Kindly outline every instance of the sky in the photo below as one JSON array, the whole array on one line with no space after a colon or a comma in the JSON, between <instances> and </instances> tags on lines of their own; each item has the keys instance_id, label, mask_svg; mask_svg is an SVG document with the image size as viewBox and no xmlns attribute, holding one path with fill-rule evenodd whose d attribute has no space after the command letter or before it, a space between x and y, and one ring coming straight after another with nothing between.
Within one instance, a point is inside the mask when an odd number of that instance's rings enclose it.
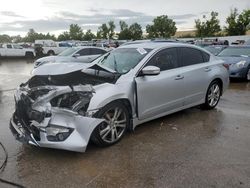
<instances>
[{"instance_id":1,"label":"sky","mask_svg":"<svg viewBox=\"0 0 250 188\"><path fill-rule=\"evenodd\" d=\"M147 24L151 24L153 19L157 16L162 15L167 15L175 21L178 31L194 30L194 20L198 18L202 18L202 15L208 15L212 11L217 11L219 14L219 18L222 26L224 26L226 18L229 14L231 9L236 8L240 11L244 9L250 9L250 0L0 0L0 34L17 35L24 36L30 28L34 28L36 32L49 33L57 35L62 32L68 30L70 24L72 23L79 24L84 30L91 29L94 33L101 24L113 19L117 26L116 30L119 31L119 20L123 20L130 24L137 22L142 25L144 31Z\"/></svg>"}]
</instances>

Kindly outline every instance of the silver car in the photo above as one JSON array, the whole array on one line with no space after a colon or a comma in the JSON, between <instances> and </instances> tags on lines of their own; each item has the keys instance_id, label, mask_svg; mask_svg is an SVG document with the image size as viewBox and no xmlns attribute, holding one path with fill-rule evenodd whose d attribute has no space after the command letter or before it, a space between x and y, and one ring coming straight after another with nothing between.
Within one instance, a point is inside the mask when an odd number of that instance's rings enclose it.
<instances>
[{"instance_id":1,"label":"silver car","mask_svg":"<svg viewBox=\"0 0 250 188\"><path fill-rule=\"evenodd\" d=\"M37 146L83 152L84 152L90 140L100 146L108 146L116 143L123 137L127 130L134 130L137 125L194 106L200 105L205 109L213 109L218 103L222 94L228 86L229 82L228 70L223 66L223 61L201 48L186 44L174 43L149 43L133 44L120 47L98 58L88 67L63 74L48 74L37 71L27 82L20 85L15 94L16 109L10 122L10 127L17 140ZM69 68L65 63L65 69Z\"/></svg>"},{"instance_id":2,"label":"silver car","mask_svg":"<svg viewBox=\"0 0 250 188\"><path fill-rule=\"evenodd\" d=\"M69 48L65 50L56 56L49 56L40 58L36 60L34 64L34 68L35 68L42 65L47 63L64 62L78 62L88 63L92 61L97 58L97 57L106 53L109 51L103 48L87 46L84 47L75 47Z\"/></svg>"}]
</instances>

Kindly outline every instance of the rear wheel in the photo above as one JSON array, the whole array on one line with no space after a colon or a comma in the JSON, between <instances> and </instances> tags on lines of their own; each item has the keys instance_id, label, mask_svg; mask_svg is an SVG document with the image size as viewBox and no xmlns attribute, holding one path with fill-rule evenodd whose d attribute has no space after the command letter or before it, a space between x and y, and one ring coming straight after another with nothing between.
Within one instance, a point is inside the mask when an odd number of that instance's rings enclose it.
<instances>
[{"instance_id":1,"label":"rear wheel","mask_svg":"<svg viewBox=\"0 0 250 188\"><path fill-rule=\"evenodd\" d=\"M247 72L246 79L248 81L250 81L250 67Z\"/></svg>"},{"instance_id":2,"label":"rear wheel","mask_svg":"<svg viewBox=\"0 0 250 188\"><path fill-rule=\"evenodd\" d=\"M34 58L34 54L31 52L26 52L25 57L30 59L33 58Z\"/></svg>"},{"instance_id":3,"label":"rear wheel","mask_svg":"<svg viewBox=\"0 0 250 188\"><path fill-rule=\"evenodd\" d=\"M54 51L50 50L48 53L49 56L54 56L55 55Z\"/></svg>"},{"instance_id":4,"label":"rear wheel","mask_svg":"<svg viewBox=\"0 0 250 188\"><path fill-rule=\"evenodd\" d=\"M202 106L203 109L212 109L216 107L220 99L221 93L222 92L221 89L221 83L220 85L219 81L216 80L214 81L209 85L206 96L205 102Z\"/></svg>"},{"instance_id":5,"label":"rear wheel","mask_svg":"<svg viewBox=\"0 0 250 188\"><path fill-rule=\"evenodd\" d=\"M129 124L129 113L126 107L123 103L119 102L114 102L107 105L99 111L96 115L97 118L101 118L105 119L105 121L96 127L92 134L91 139L96 145L101 146L109 146L114 144L121 140L125 133Z\"/></svg>"}]
</instances>

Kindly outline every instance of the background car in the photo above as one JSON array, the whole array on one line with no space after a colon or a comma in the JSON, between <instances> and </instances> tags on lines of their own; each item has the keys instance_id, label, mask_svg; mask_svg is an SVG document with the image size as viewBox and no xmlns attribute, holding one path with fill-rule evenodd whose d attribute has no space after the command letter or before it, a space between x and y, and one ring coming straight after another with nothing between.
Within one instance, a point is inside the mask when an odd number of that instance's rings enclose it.
<instances>
[{"instance_id":1,"label":"background car","mask_svg":"<svg viewBox=\"0 0 250 188\"><path fill-rule=\"evenodd\" d=\"M86 46L84 47L75 47L69 48L64 51L58 55L56 56L50 56L41 58L36 60L34 66L35 68L41 65L46 63L61 62L81 62L88 63L92 61L97 58L97 57L106 53L107 53L107 50L102 48Z\"/></svg>"},{"instance_id":2,"label":"background car","mask_svg":"<svg viewBox=\"0 0 250 188\"><path fill-rule=\"evenodd\" d=\"M225 61L225 62L229 67L230 77L233 78L242 78L246 80L250 80L249 76L250 72L250 46L244 45L235 46L231 46L225 49L217 55L219 57Z\"/></svg>"},{"instance_id":3,"label":"background car","mask_svg":"<svg viewBox=\"0 0 250 188\"><path fill-rule=\"evenodd\" d=\"M85 69L80 68L68 73L56 71L55 75L44 71L36 71L30 79L19 87L15 95L16 109L10 122L11 129L18 140L38 146L82 152L86 150L89 140L100 146L109 146L121 140L127 130L133 130L137 125L194 106L201 105L205 109L214 109L219 101L221 96L229 85L228 71L223 65L223 61L213 55L198 47L191 45L176 43L147 42L146 43L126 45L118 48L98 58ZM20 133L20 129L25 131Z\"/></svg>"}]
</instances>

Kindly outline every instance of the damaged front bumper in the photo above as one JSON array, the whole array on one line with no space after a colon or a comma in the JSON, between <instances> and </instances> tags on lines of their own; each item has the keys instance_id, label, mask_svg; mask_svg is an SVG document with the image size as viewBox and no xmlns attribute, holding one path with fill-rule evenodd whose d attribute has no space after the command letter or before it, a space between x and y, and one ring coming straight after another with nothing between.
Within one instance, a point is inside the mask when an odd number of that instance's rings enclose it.
<instances>
[{"instance_id":1,"label":"damaged front bumper","mask_svg":"<svg viewBox=\"0 0 250 188\"><path fill-rule=\"evenodd\" d=\"M83 87L68 87L64 86L52 87L50 85L50 91L34 100L28 94L30 90L26 88L19 88L15 95L16 105L16 109L10 121L10 128L15 138L21 142L40 147L54 148L79 152L84 152L88 144L91 135L93 131L98 125L104 121L104 119L93 118L92 115L94 112L91 113L87 111L84 115L77 112L77 104L82 105L80 100L76 101L72 108L68 108L55 106L51 106L50 101L54 98L67 93L73 90L76 91L81 91L85 89L88 92L93 92ZM44 87L37 90L43 89L48 87Z\"/></svg>"}]
</instances>

